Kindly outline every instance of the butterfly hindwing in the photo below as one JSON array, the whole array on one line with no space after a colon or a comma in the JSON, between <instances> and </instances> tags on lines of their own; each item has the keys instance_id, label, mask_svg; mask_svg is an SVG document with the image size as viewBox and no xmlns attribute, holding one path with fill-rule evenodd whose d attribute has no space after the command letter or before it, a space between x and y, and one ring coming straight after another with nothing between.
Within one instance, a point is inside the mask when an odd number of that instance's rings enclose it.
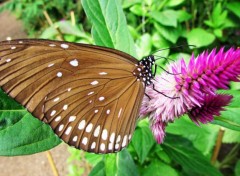
<instances>
[{"instance_id":1,"label":"butterfly hindwing","mask_svg":"<svg viewBox=\"0 0 240 176\"><path fill-rule=\"evenodd\" d=\"M13 98L24 106L36 117L49 124L57 135L68 144L84 150L96 153L112 153L120 150L128 144L134 131L141 101L144 93L144 84L136 79L132 73L136 66L137 61L130 56L119 51L101 47L45 40L15 40L13 41L0 42L0 84L3 90Z\"/></svg>"}]
</instances>

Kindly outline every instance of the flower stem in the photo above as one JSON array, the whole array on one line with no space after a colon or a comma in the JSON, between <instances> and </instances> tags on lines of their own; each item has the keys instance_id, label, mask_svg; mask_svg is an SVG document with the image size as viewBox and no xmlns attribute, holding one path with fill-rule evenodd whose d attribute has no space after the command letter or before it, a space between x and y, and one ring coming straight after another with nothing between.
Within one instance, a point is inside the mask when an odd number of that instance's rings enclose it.
<instances>
[{"instance_id":1,"label":"flower stem","mask_svg":"<svg viewBox=\"0 0 240 176\"><path fill-rule=\"evenodd\" d=\"M44 10L43 13L49 25L54 27L58 33L60 35L57 36L58 40L62 40L63 42L64 38L63 35L59 28L59 26L55 26L52 21L47 11Z\"/></svg>"},{"instance_id":2,"label":"flower stem","mask_svg":"<svg viewBox=\"0 0 240 176\"><path fill-rule=\"evenodd\" d=\"M58 171L55 164L50 151L46 151L47 157L53 172L54 176L59 176Z\"/></svg>"},{"instance_id":3,"label":"flower stem","mask_svg":"<svg viewBox=\"0 0 240 176\"><path fill-rule=\"evenodd\" d=\"M211 163L214 164L215 164L216 161L222 144L222 141L225 129L222 127L219 129L217 140L214 148L213 154L211 159Z\"/></svg>"}]
</instances>

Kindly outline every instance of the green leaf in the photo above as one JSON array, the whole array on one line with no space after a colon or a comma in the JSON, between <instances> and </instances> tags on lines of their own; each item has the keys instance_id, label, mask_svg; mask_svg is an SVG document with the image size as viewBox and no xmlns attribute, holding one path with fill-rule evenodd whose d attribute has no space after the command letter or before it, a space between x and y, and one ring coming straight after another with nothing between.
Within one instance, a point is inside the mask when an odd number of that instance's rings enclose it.
<instances>
[{"instance_id":1,"label":"green leaf","mask_svg":"<svg viewBox=\"0 0 240 176\"><path fill-rule=\"evenodd\" d=\"M157 52L153 54L158 55L163 57L167 57L169 54L170 50L162 50L160 49L167 48L170 46L170 43L163 37L157 32L154 32L152 35L152 45L156 48L158 48L156 49L161 51L157 51ZM159 61L162 59L158 60Z\"/></svg>"},{"instance_id":2,"label":"green leaf","mask_svg":"<svg viewBox=\"0 0 240 176\"><path fill-rule=\"evenodd\" d=\"M235 174L235 176L240 176L240 160L238 160L235 166L234 172Z\"/></svg>"},{"instance_id":3,"label":"green leaf","mask_svg":"<svg viewBox=\"0 0 240 176\"><path fill-rule=\"evenodd\" d=\"M136 42L136 50L139 58L143 58L141 57L146 56L150 54L152 47L152 43L150 34L146 33L147 34L143 34Z\"/></svg>"},{"instance_id":4,"label":"green leaf","mask_svg":"<svg viewBox=\"0 0 240 176\"><path fill-rule=\"evenodd\" d=\"M86 160L92 165L94 166L98 163L103 159L103 155L99 154L97 154L85 152L84 157L85 155Z\"/></svg>"},{"instance_id":5,"label":"green leaf","mask_svg":"<svg viewBox=\"0 0 240 176\"><path fill-rule=\"evenodd\" d=\"M176 27L177 25L178 12L173 10L165 10L161 12L155 11L151 12L150 15L150 16L161 24L165 26L167 26Z\"/></svg>"},{"instance_id":6,"label":"green leaf","mask_svg":"<svg viewBox=\"0 0 240 176\"><path fill-rule=\"evenodd\" d=\"M227 11L221 11L223 10L221 5L222 4L218 3L213 10L212 17L212 18L215 28L221 27L222 24L224 24L224 22L227 16Z\"/></svg>"},{"instance_id":7,"label":"green leaf","mask_svg":"<svg viewBox=\"0 0 240 176\"><path fill-rule=\"evenodd\" d=\"M91 171L89 175L90 176L106 176L105 166L104 161L100 161Z\"/></svg>"},{"instance_id":8,"label":"green leaf","mask_svg":"<svg viewBox=\"0 0 240 176\"><path fill-rule=\"evenodd\" d=\"M154 23L154 26L161 35L167 40L175 44L176 43L178 39L181 35L183 31L182 32L181 26L178 26L178 28L169 27L163 26L157 23Z\"/></svg>"},{"instance_id":9,"label":"green leaf","mask_svg":"<svg viewBox=\"0 0 240 176\"><path fill-rule=\"evenodd\" d=\"M216 37L221 38L223 37L223 31L220 29L214 29L213 33L214 33Z\"/></svg>"},{"instance_id":10,"label":"green leaf","mask_svg":"<svg viewBox=\"0 0 240 176\"><path fill-rule=\"evenodd\" d=\"M232 130L225 128L224 129L224 133L223 140L222 138L223 143L240 143L240 135L239 131Z\"/></svg>"},{"instance_id":11,"label":"green leaf","mask_svg":"<svg viewBox=\"0 0 240 176\"><path fill-rule=\"evenodd\" d=\"M0 124L0 156L9 156L24 155L36 153L51 149L56 146L61 142L59 138L55 135L49 125L45 124L34 117L29 113L21 106L1 91L0 92Z\"/></svg>"},{"instance_id":12,"label":"green leaf","mask_svg":"<svg viewBox=\"0 0 240 176\"><path fill-rule=\"evenodd\" d=\"M90 0L83 0L82 3L85 12L87 16L92 23L92 34L95 41L97 45L110 47L113 48L118 49L127 53L131 54L132 56L136 56L133 40L128 30L126 19L123 12L122 8L118 0L105 0L107 1L98 0L94 1L94 3Z\"/></svg>"},{"instance_id":13,"label":"green leaf","mask_svg":"<svg viewBox=\"0 0 240 176\"><path fill-rule=\"evenodd\" d=\"M133 145L141 163L143 163L148 154L155 143L155 141L153 138L152 133L150 130L149 125L146 120L141 120L143 121L140 121L134 133L134 135L132 141L132 145Z\"/></svg>"},{"instance_id":14,"label":"green leaf","mask_svg":"<svg viewBox=\"0 0 240 176\"><path fill-rule=\"evenodd\" d=\"M188 13L184 10L180 10L178 11L177 12L177 19L179 23L180 21L180 23L188 20L192 18L192 15Z\"/></svg>"},{"instance_id":15,"label":"green leaf","mask_svg":"<svg viewBox=\"0 0 240 176\"><path fill-rule=\"evenodd\" d=\"M1 110L0 117L0 156L8 156L25 155L32 154L48 150L56 146L61 142L59 138L55 135L49 125L47 125L32 116L25 110L15 110L10 111L8 110L5 112Z\"/></svg>"},{"instance_id":16,"label":"green leaf","mask_svg":"<svg viewBox=\"0 0 240 176\"><path fill-rule=\"evenodd\" d=\"M120 152L118 153L117 154L116 162L117 166L117 172L114 172L118 174L116 175L123 176L129 176L129 175L133 176L137 176L139 175L137 171L137 169L133 160L129 152L125 149Z\"/></svg>"},{"instance_id":17,"label":"green leaf","mask_svg":"<svg viewBox=\"0 0 240 176\"><path fill-rule=\"evenodd\" d=\"M240 82L231 82L230 85L230 89L235 90L240 90Z\"/></svg>"},{"instance_id":18,"label":"green leaf","mask_svg":"<svg viewBox=\"0 0 240 176\"><path fill-rule=\"evenodd\" d=\"M227 12L225 9L224 12L220 3L218 3L214 8L209 20L204 21L205 24L213 28L218 29L223 29L225 26L224 25L227 18Z\"/></svg>"},{"instance_id":19,"label":"green leaf","mask_svg":"<svg viewBox=\"0 0 240 176\"><path fill-rule=\"evenodd\" d=\"M167 134L166 137L165 141L162 145L162 147L167 154L176 162L181 165L184 170L190 175L209 175L220 176L221 174L216 168L211 165L211 164L202 153L195 148L190 141L186 139L176 135ZM208 142L210 141L206 141L204 142Z\"/></svg>"},{"instance_id":20,"label":"green leaf","mask_svg":"<svg viewBox=\"0 0 240 176\"><path fill-rule=\"evenodd\" d=\"M240 7L240 2L234 1L236 2L228 2L227 4L227 8L237 16L240 18L240 9L239 11Z\"/></svg>"},{"instance_id":21,"label":"green leaf","mask_svg":"<svg viewBox=\"0 0 240 176\"><path fill-rule=\"evenodd\" d=\"M177 176L179 175L176 170L169 165L166 164L162 162L155 159L154 159L149 166L144 169L143 172L143 176L164 176L162 175L171 176Z\"/></svg>"},{"instance_id":22,"label":"green leaf","mask_svg":"<svg viewBox=\"0 0 240 176\"><path fill-rule=\"evenodd\" d=\"M213 43L215 39L215 36L212 34L201 28L196 28L192 30L187 34L187 40L189 45L195 45L196 47L200 47L207 46Z\"/></svg>"},{"instance_id":23,"label":"green leaf","mask_svg":"<svg viewBox=\"0 0 240 176\"><path fill-rule=\"evenodd\" d=\"M137 169L129 152L125 149L115 154L109 154L102 156L105 158L97 164L93 169L90 174L92 176L96 176L94 175L100 176L104 175L107 176L117 175L122 176L127 176L129 175L134 176L138 176Z\"/></svg>"},{"instance_id":24,"label":"green leaf","mask_svg":"<svg viewBox=\"0 0 240 176\"><path fill-rule=\"evenodd\" d=\"M227 91L221 91L221 93L230 94L234 96L230 105L225 108L226 110L221 112L221 116L217 117L214 118L213 124L217 124L222 126L233 130L240 131L240 117L239 119L240 113L240 92L238 91L233 90L229 90Z\"/></svg>"},{"instance_id":25,"label":"green leaf","mask_svg":"<svg viewBox=\"0 0 240 176\"><path fill-rule=\"evenodd\" d=\"M175 122L168 125L166 129L167 132L172 134L179 135L188 139L193 142L194 147L201 151L205 156L206 156L210 155L215 144L216 139L218 134L219 127L215 125L209 124L205 124L200 127L195 124L186 116L184 116L179 119L175 120Z\"/></svg>"},{"instance_id":26,"label":"green leaf","mask_svg":"<svg viewBox=\"0 0 240 176\"><path fill-rule=\"evenodd\" d=\"M50 27L46 29L45 30L40 37L41 38L50 39L54 39L55 36L58 35L58 31L56 30L54 26L57 26L59 27L60 31L64 34L66 34L71 35L77 37L75 36L88 40L86 41L90 41L87 43L92 43L92 39L89 34L84 31L83 30L81 25L77 26L78 25L73 26L70 21L59 21L61 22L57 22L53 24L55 25ZM71 41L69 40L68 40L66 41Z\"/></svg>"},{"instance_id":27,"label":"green leaf","mask_svg":"<svg viewBox=\"0 0 240 176\"><path fill-rule=\"evenodd\" d=\"M185 0L168 0L166 4L166 6L170 7L174 7L179 5L183 3Z\"/></svg>"},{"instance_id":28,"label":"green leaf","mask_svg":"<svg viewBox=\"0 0 240 176\"><path fill-rule=\"evenodd\" d=\"M122 7L124 8L128 8L136 4L141 4L142 1L140 0L130 0L132 1L126 0L122 0Z\"/></svg>"},{"instance_id":29,"label":"green leaf","mask_svg":"<svg viewBox=\"0 0 240 176\"><path fill-rule=\"evenodd\" d=\"M143 7L141 4L137 4L133 6L130 8L130 10L131 12L136 15L141 16L145 16L147 12L148 11L144 8Z\"/></svg>"}]
</instances>

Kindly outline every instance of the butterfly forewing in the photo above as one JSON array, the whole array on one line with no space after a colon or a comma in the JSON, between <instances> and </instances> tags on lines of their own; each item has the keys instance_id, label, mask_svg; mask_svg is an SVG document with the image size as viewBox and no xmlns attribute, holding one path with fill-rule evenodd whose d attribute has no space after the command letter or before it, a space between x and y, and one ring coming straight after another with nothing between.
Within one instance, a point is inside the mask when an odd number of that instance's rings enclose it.
<instances>
[{"instance_id":1,"label":"butterfly forewing","mask_svg":"<svg viewBox=\"0 0 240 176\"><path fill-rule=\"evenodd\" d=\"M118 151L127 146L131 139L135 127L140 105L144 91L144 83L140 81L133 75L133 70L136 68L137 60L126 54L116 50L95 46L45 40L15 40L0 43L0 84L3 90L24 106L36 117L49 124L57 135L68 144L84 150L96 153L109 153Z\"/></svg>"}]
</instances>

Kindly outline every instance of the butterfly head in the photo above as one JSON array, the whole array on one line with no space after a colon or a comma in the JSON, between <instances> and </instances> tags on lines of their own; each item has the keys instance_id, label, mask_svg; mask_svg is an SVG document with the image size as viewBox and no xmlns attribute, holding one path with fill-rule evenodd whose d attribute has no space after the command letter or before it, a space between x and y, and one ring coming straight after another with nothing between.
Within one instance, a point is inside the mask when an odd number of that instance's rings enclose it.
<instances>
[{"instance_id":1,"label":"butterfly head","mask_svg":"<svg viewBox=\"0 0 240 176\"><path fill-rule=\"evenodd\" d=\"M152 79L153 79L155 74L153 73L152 72L152 67L155 63L155 59L153 55L148 55L150 56L147 56L140 60L136 66L136 68L133 73L137 78L138 81L141 81L145 83L145 85L150 85L152 83Z\"/></svg>"}]
</instances>

